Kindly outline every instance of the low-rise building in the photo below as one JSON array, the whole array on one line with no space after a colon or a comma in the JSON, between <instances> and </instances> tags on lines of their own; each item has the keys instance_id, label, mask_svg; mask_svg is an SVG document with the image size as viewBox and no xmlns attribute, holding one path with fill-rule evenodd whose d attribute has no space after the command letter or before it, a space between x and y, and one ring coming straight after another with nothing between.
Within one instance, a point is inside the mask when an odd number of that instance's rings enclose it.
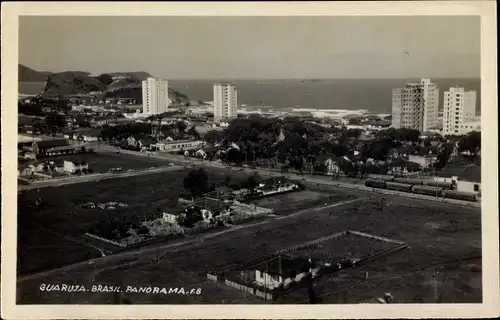
<instances>
[{"instance_id":1,"label":"low-rise building","mask_svg":"<svg viewBox=\"0 0 500 320\"><path fill-rule=\"evenodd\" d=\"M138 148L142 150L145 149L149 149L150 147L155 145L155 143L154 139L148 136L134 135L133 135L126 139L128 140L127 141L128 145Z\"/></svg>"},{"instance_id":2,"label":"low-rise building","mask_svg":"<svg viewBox=\"0 0 500 320\"><path fill-rule=\"evenodd\" d=\"M87 130L89 131L85 131L74 133L73 135L74 139L76 136L76 140L87 143L100 141L101 131L102 130Z\"/></svg>"},{"instance_id":3,"label":"low-rise building","mask_svg":"<svg viewBox=\"0 0 500 320\"><path fill-rule=\"evenodd\" d=\"M455 126L456 133L454 134L461 135L465 135L471 132L476 131L481 131L481 121L479 120L475 120L471 121L463 122Z\"/></svg>"},{"instance_id":4,"label":"low-rise building","mask_svg":"<svg viewBox=\"0 0 500 320\"><path fill-rule=\"evenodd\" d=\"M159 143L153 144L152 147L159 151L164 151L168 152L186 150L198 149L206 145L207 144L203 141L199 140L179 140L175 141L167 141Z\"/></svg>"},{"instance_id":5,"label":"low-rise building","mask_svg":"<svg viewBox=\"0 0 500 320\"><path fill-rule=\"evenodd\" d=\"M38 156L48 156L74 153L75 151L74 147L70 146L66 139L54 139L51 140L34 141L32 147L34 153Z\"/></svg>"},{"instance_id":6,"label":"low-rise building","mask_svg":"<svg viewBox=\"0 0 500 320\"><path fill-rule=\"evenodd\" d=\"M457 191L467 192L471 192L476 193L480 195L481 191L481 166L471 164L469 165L448 165L440 172L434 178L435 181L447 182L455 185Z\"/></svg>"},{"instance_id":7,"label":"low-rise building","mask_svg":"<svg viewBox=\"0 0 500 320\"><path fill-rule=\"evenodd\" d=\"M259 265L255 271L255 283L268 289L272 290L282 286L287 286L293 282L299 281L306 276L307 273L311 271L311 262L303 258L292 258L284 256L278 256Z\"/></svg>"},{"instance_id":8,"label":"low-rise building","mask_svg":"<svg viewBox=\"0 0 500 320\"><path fill-rule=\"evenodd\" d=\"M415 155L409 155L408 158L409 161L419 164L423 168L429 168L433 166L437 159L437 156L432 154L422 155L417 154Z\"/></svg>"}]
</instances>

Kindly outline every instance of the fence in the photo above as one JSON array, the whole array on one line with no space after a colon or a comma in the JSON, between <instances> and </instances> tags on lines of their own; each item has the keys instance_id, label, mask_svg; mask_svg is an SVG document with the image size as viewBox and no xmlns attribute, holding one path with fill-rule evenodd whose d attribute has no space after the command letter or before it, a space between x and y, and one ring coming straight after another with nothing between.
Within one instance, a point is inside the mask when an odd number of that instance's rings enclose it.
<instances>
[{"instance_id":1,"label":"fence","mask_svg":"<svg viewBox=\"0 0 500 320\"><path fill-rule=\"evenodd\" d=\"M246 292L264 299L267 300L272 300L273 298L272 294L265 292L261 291L261 290L243 285L226 279L224 282L227 286L234 288L240 291Z\"/></svg>"},{"instance_id":2,"label":"fence","mask_svg":"<svg viewBox=\"0 0 500 320\"><path fill-rule=\"evenodd\" d=\"M212 281L217 282L218 280L218 276L216 275L212 275L214 274L207 273L207 279Z\"/></svg>"},{"instance_id":3,"label":"fence","mask_svg":"<svg viewBox=\"0 0 500 320\"><path fill-rule=\"evenodd\" d=\"M224 279L223 283L227 286L231 287L240 291L242 291L248 293L252 295L257 296L266 300L273 300L274 296L270 293L262 291L256 288L247 286L227 279ZM219 277L210 273L207 273L207 279L211 281L218 282L219 282Z\"/></svg>"},{"instance_id":4,"label":"fence","mask_svg":"<svg viewBox=\"0 0 500 320\"><path fill-rule=\"evenodd\" d=\"M398 244L400 245L405 244L405 242L398 240L388 238L380 236L378 236L362 232L352 230L348 230L347 233L352 234L363 237L374 239L386 242Z\"/></svg>"},{"instance_id":5,"label":"fence","mask_svg":"<svg viewBox=\"0 0 500 320\"><path fill-rule=\"evenodd\" d=\"M127 247L127 244L125 244L117 242L104 238L97 236L93 234L87 233L85 233L86 236L111 244L124 248Z\"/></svg>"},{"instance_id":6,"label":"fence","mask_svg":"<svg viewBox=\"0 0 500 320\"><path fill-rule=\"evenodd\" d=\"M284 249L281 250L276 253L281 254L294 251L299 250L303 248L315 245L325 241L333 239L342 236L346 234L346 231L343 231L323 237L307 242L297 245Z\"/></svg>"}]
</instances>

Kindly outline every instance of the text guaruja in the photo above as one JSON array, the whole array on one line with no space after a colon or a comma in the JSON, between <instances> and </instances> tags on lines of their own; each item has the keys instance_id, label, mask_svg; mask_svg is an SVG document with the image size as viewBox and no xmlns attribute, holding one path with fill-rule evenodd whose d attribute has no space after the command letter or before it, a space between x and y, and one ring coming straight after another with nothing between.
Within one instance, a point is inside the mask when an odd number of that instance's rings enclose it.
<instances>
[{"instance_id":1,"label":"text guaruja","mask_svg":"<svg viewBox=\"0 0 500 320\"><path fill-rule=\"evenodd\" d=\"M101 292L113 292L134 293L157 294L163 294L198 295L202 294L202 288L167 287L145 286L126 286L96 285L88 286L73 284L41 284L39 288L40 291L49 292L92 292L96 293Z\"/></svg>"}]
</instances>

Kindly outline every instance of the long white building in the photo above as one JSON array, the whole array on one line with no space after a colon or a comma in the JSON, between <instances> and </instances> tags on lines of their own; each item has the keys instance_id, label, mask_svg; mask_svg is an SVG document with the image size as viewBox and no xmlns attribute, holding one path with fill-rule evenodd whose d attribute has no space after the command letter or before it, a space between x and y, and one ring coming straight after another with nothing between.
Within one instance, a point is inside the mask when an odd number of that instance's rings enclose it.
<instances>
[{"instance_id":1,"label":"long white building","mask_svg":"<svg viewBox=\"0 0 500 320\"><path fill-rule=\"evenodd\" d=\"M480 131L480 118L476 116L476 100L477 98L476 91L465 91L465 89L461 87L452 87L444 93L443 114L443 134L448 135L461 135L473 131Z\"/></svg>"},{"instance_id":2,"label":"long white building","mask_svg":"<svg viewBox=\"0 0 500 320\"><path fill-rule=\"evenodd\" d=\"M214 121L219 122L222 120L228 120L233 119L237 117L237 91L234 85L227 83L218 83L213 85L214 107Z\"/></svg>"},{"instance_id":3,"label":"long white building","mask_svg":"<svg viewBox=\"0 0 500 320\"><path fill-rule=\"evenodd\" d=\"M423 132L440 126L439 115L439 90L435 84L428 79L421 79L420 83L407 83L404 87L393 89L392 96L392 127L397 128L406 128L415 129Z\"/></svg>"},{"instance_id":4,"label":"long white building","mask_svg":"<svg viewBox=\"0 0 500 320\"><path fill-rule=\"evenodd\" d=\"M163 80L150 77L146 80L142 81L143 112L145 114L150 115L154 115L163 113L167 111L169 106L168 87L168 81Z\"/></svg>"}]
</instances>

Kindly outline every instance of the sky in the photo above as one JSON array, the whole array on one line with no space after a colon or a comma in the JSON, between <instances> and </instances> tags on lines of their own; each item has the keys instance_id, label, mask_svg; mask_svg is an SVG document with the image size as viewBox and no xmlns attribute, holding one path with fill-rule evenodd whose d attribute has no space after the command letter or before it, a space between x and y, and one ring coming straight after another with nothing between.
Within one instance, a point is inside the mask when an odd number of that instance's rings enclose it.
<instances>
[{"instance_id":1,"label":"sky","mask_svg":"<svg viewBox=\"0 0 500 320\"><path fill-rule=\"evenodd\" d=\"M348 17L344 16L314 17L174 17L74 16L24 16L19 19L19 63L39 71L86 71L92 73L146 71L154 76L169 79L274 79L392 78L480 78L480 18L472 16L442 16Z\"/></svg>"}]
</instances>

